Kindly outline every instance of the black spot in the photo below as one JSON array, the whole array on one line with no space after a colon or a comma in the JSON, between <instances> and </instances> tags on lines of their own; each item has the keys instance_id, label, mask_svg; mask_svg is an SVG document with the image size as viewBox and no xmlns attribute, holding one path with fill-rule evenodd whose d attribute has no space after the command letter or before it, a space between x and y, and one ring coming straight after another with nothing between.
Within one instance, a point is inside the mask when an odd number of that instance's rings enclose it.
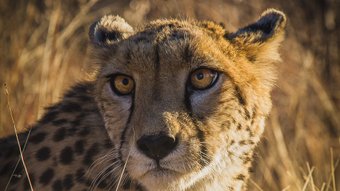
<instances>
[{"instance_id":1,"label":"black spot","mask_svg":"<svg viewBox=\"0 0 340 191\"><path fill-rule=\"evenodd\" d=\"M246 164L247 164L252 161L251 157L247 156L243 159L243 163Z\"/></svg>"},{"instance_id":2,"label":"black spot","mask_svg":"<svg viewBox=\"0 0 340 191\"><path fill-rule=\"evenodd\" d=\"M246 145L246 141L245 140L241 140L240 142L239 140L239 145Z\"/></svg>"},{"instance_id":3,"label":"black spot","mask_svg":"<svg viewBox=\"0 0 340 191\"><path fill-rule=\"evenodd\" d=\"M74 145L74 149L75 153L80 154L82 154L84 151L84 141L83 140L80 140L76 141Z\"/></svg>"},{"instance_id":4,"label":"black spot","mask_svg":"<svg viewBox=\"0 0 340 191\"><path fill-rule=\"evenodd\" d=\"M75 175L75 177L76 175L75 180L81 183L85 182L85 177L84 179L85 171L85 170L81 168L77 170Z\"/></svg>"},{"instance_id":5,"label":"black spot","mask_svg":"<svg viewBox=\"0 0 340 191\"><path fill-rule=\"evenodd\" d=\"M54 134L53 137L53 141L58 142L64 139L66 134L66 131L64 127L60 127Z\"/></svg>"},{"instance_id":6,"label":"black spot","mask_svg":"<svg viewBox=\"0 0 340 191\"><path fill-rule=\"evenodd\" d=\"M52 121L52 124L56 126L59 126L64 124L68 122L67 121L66 119L60 119Z\"/></svg>"},{"instance_id":7,"label":"black spot","mask_svg":"<svg viewBox=\"0 0 340 191\"><path fill-rule=\"evenodd\" d=\"M56 116L57 118L58 111L49 111L49 112L45 114L45 115L40 121L40 123L47 123L52 121L55 120Z\"/></svg>"},{"instance_id":8,"label":"black spot","mask_svg":"<svg viewBox=\"0 0 340 191\"><path fill-rule=\"evenodd\" d=\"M84 164L89 165L93 163L93 157L95 157L99 152L98 145L99 147L98 143L94 143L86 153L84 158L83 161Z\"/></svg>"},{"instance_id":9,"label":"black spot","mask_svg":"<svg viewBox=\"0 0 340 191\"><path fill-rule=\"evenodd\" d=\"M255 108L254 107L252 117L254 121L254 117L255 119L257 115L257 109Z\"/></svg>"},{"instance_id":10,"label":"black spot","mask_svg":"<svg viewBox=\"0 0 340 191\"><path fill-rule=\"evenodd\" d=\"M254 118L252 118L251 121L251 125L255 124L254 123Z\"/></svg>"},{"instance_id":11,"label":"black spot","mask_svg":"<svg viewBox=\"0 0 340 191\"><path fill-rule=\"evenodd\" d=\"M245 176L243 174L239 174L236 178L236 179L241 180L245 180Z\"/></svg>"},{"instance_id":12,"label":"black spot","mask_svg":"<svg viewBox=\"0 0 340 191\"><path fill-rule=\"evenodd\" d=\"M250 119L250 114L248 110L246 108L245 111L245 119L248 120Z\"/></svg>"},{"instance_id":13,"label":"black spot","mask_svg":"<svg viewBox=\"0 0 340 191\"><path fill-rule=\"evenodd\" d=\"M249 135L250 137L254 137L254 134L251 130L249 126L246 128L247 133L248 131L249 133Z\"/></svg>"},{"instance_id":14,"label":"black spot","mask_svg":"<svg viewBox=\"0 0 340 191\"><path fill-rule=\"evenodd\" d=\"M230 122L228 121L227 120L226 122L222 123L221 127L222 125L222 128L229 129L230 125Z\"/></svg>"},{"instance_id":15,"label":"black spot","mask_svg":"<svg viewBox=\"0 0 340 191\"><path fill-rule=\"evenodd\" d=\"M84 136L88 135L90 132L90 128L88 126L84 126L79 129L81 129L79 133L79 135Z\"/></svg>"},{"instance_id":16,"label":"black spot","mask_svg":"<svg viewBox=\"0 0 340 191\"><path fill-rule=\"evenodd\" d=\"M59 180L54 181L53 185L52 186L53 191L59 191L63 190L63 188L62 181L58 179Z\"/></svg>"},{"instance_id":17,"label":"black spot","mask_svg":"<svg viewBox=\"0 0 340 191\"><path fill-rule=\"evenodd\" d=\"M30 135L29 142L32 143L37 144L42 142L45 138L47 134L44 132L40 132L35 134L31 136Z\"/></svg>"},{"instance_id":18,"label":"black spot","mask_svg":"<svg viewBox=\"0 0 340 191\"><path fill-rule=\"evenodd\" d=\"M237 127L237 130L241 130L241 124L239 123Z\"/></svg>"},{"instance_id":19,"label":"black spot","mask_svg":"<svg viewBox=\"0 0 340 191\"><path fill-rule=\"evenodd\" d=\"M239 87L237 85L235 88L236 96L238 100L241 105L246 105L245 99L242 97L241 91Z\"/></svg>"},{"instance_id":20,"label":"black spot","mask_svg":"<svg viewBox=\"0 0 340 191\"><path fill-rule=\"evenodd\" d=\"M46 185L49 184L52 179L53 179L54 175L54 170L50 168L48 168L48 169L44 171L42 175L40 176L39 181L42 185Z\"/></svg>"},{"instance_id":21,"label":"black spot","mask_svg":"<svg viewBox=\"0 0 340 191\"><path fill-rule=\"evenodd\" d=\"M61 151L60 156L60 162L63 164L70 164L73 160L73 152L72 148L68 146L69 147L66 147Z\"/></svg>"},{"instance_id":22,"label":"black spot","mask_svg":"<svg viewBox=\"0 0 340 191\"><path fill-rule=\"evenodd\" d=\"M63 182L63 186L67 189L65 190L68 190L73 187L74 183L73 182L73 175L69 174L67 174L64 178Z\"/></svg>"},{"instance_id":23,"label":"black spot","mask_svg":"<svg viewBox=\"0 0 340 191\"><path fill-rule=\"evenodd\" d=\"M39 149L36 154L36 158L38 161L42 161L46 160L50 158L50 154L51 152L50 148L46 147L42 147L44 148Z\"/></svg>"},{"instance_id":24,"label":"black spot","mask_svg":"<svg viewBox=\"0 0 340 191\"><path fill-rule=\"evenodd\" d=\"M81 107L78 103L72 102L66 102L68 103L63 104L60 109L64 112L78 112L82 109Z\"/></svg>"}]
</instances>

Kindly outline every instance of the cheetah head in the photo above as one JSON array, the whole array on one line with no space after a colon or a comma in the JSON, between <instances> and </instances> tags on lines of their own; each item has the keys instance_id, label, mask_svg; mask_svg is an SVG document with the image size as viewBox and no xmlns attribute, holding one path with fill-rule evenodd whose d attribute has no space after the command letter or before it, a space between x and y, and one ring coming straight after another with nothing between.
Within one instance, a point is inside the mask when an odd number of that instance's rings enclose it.
<instances>
[{"instance_id":1,"label":"cheetah head","mask_svg":"<svg viewBox=\"0 0 340 191\"><path fill-rule=\"evenodd\" d=\"M138 28L134 29L121 18L117 16L105 16L91 26L89 35L92 43L91 57L93 62L100 66L96 81L96 100L104 119L107 132L114 146L112 153L108 155L114 161L112 173L116 181L123 172L123 180L130 179L148 190L196 190L212 188L218 190L241 189L248 175L247 171L250 165L254 147L258 143L264 127L264 121L271 108L270 92L275 80L275 63L280 60L278 48L283 39L286 19L282 12L271 9L264 12L257 21L235 32L229 32L217 24L209 21L177 20L157 20Z\"/></svg>"}]
</instances>

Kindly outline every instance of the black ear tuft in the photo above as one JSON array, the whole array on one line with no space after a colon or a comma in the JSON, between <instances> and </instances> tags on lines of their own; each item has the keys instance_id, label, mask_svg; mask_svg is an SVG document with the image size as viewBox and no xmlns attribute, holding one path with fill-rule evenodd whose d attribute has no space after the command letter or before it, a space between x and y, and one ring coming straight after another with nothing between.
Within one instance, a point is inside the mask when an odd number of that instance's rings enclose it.
<instances>
[{"instance_id":1,"label":"black ear tuft","mask_svg":"<svg viewBox=\"0 0 340 191\"><path fill-rule=\"evenodd\" d=\"M125 22L125 20L118 16L117 16L108 15L103 17L99 20L91 25L89 31L89 35L91 42L97 45L107 46L126 38L132 34L133 33L133 29L129 24Z\"/></svg>"},{"instance_id":2,"label":"black ear tuft","mask_svg":"<svg viewBox=\"0 0 340 191\"><path fill-rule=\"evenodd\" d=\"M226 38L230 40L232 40L237 37L249 37L249 39L253 42L263 42L270 38L274 35L282 31L285 27L286 23L286 19L285 14L280 11L278 11L274 9L270 9L262 13L262 14L259 20L254 23L247 26L238 30L237 32L233 33L227 34Z\"/></svg>"}]
</instances>

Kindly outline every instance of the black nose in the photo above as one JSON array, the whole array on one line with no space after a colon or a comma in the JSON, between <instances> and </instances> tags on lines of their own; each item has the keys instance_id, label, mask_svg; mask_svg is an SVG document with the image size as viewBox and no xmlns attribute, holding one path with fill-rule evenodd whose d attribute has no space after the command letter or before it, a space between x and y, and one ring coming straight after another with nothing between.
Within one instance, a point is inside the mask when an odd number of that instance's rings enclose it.
<instances>
[{"instance_id":1,"label":"black nose","mask_svg":"<svg viewBox=\"0 0 340 191\"><path fill-rule=\"evenodd\" d=\"M157 135L142 136L137 142L138 147L140 151L141 151L147 156L158 161L166 156L175 148L177 144L177 140L173 137L167 135L161 134Z\"/></svg>"}]
</instances>

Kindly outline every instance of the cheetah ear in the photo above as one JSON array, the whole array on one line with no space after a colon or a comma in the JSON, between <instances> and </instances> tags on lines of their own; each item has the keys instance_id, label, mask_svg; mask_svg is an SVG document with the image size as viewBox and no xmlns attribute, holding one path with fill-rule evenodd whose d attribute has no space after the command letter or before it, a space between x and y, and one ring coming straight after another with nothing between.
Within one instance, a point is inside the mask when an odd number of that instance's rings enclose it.
<instances>
[{"instance_id":1,"label":"cheetah ear","mask_svg":"<svg viewBox=\"0 0 340 191\"><path fill-rule=\"evenodd\" d=\"M262 13L261 17L254 23L240 29L237 32L233 33L226 34L225 37L239 48L244 50L249 60L254 61L266 59L276 60L280 59L278 52L278 48L284 37L284 33L286 24L286 17L284 13L280 11L273 9L269 9Z\"/></svg>"},{"instance_id":2,"label":"cheetah ear","mask_svg":"<svg viewBox=\"0 0 340 191\"><path fill-rule=\"evenodd\" d=\"M114 43L127 38L128 37L134 32L133 28L122 18L118 16L108 15L106 15L90 26L89 35L89 37L91 41L94 45L105 46L109 46L114 44Z\"/></svg>"}]
</instances>

